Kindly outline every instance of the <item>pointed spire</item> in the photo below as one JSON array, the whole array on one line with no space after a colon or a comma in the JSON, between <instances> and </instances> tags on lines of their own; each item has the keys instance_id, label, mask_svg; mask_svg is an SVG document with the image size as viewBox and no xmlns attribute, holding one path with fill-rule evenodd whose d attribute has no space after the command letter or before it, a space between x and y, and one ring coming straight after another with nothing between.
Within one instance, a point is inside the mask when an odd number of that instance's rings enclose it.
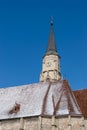
<instances>
[{"instance_id":1,"label":"pointed spire","mask_svg":"<svg viewBox=\"0 0 87 130\"><path fill-rule=\"evenodd\" d=\"M46 53L46 55L53 54L58 55L55 41L53 27L53 18L51 16L50 25L50 34L49 38L48 45Z\"/></svg>"}]
</instances>

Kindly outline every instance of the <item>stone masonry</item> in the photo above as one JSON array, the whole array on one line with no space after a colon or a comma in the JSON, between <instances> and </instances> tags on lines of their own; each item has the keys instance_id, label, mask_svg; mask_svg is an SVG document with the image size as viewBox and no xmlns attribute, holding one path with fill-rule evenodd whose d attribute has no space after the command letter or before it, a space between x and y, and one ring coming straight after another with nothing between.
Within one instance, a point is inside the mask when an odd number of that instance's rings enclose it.
<instances>
[{"instance_id":1,"label":"stone masonry","mask_svg":"<svg viewBox=\"0 0 87 130\"><path fill-rule=\"evenodd\" d=\"M44 117L38 116L40 117L23 118L18 119L2 120L0 122L0 130L87 130L87 119L85 119L82 117L57 117L55 119L55 116L49 117Z\"/></svg>"}]
</instances>

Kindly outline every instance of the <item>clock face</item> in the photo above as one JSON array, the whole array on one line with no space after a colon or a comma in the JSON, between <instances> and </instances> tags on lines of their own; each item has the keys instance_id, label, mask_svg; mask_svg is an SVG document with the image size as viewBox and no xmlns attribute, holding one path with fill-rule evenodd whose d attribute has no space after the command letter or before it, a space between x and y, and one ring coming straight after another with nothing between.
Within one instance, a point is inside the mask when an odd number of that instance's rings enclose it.
<instances>
[{"instance_id":1,"label":"clock face","mask_svg":"<svg viewBox=\"0 0 87 130\"><path fill-rule=\"evenodd\" d=\"M47 62L46 65L48 67L52 66L51 65L51 62Z\"/></svg>"}]
</instances>

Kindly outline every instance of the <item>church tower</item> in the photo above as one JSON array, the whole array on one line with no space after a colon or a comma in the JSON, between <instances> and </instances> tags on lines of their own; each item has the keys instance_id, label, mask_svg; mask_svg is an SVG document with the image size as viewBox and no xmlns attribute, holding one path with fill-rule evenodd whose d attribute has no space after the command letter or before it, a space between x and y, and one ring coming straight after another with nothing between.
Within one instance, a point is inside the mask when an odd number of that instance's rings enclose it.
<instances>
[{"instance_id":1,"label":"church tower","mask_svg":"<svg viewBox=\"0 0 87 130\"><path fill-rule=\"evenodd\" d=\"M54 35L53 24L53 20L51 20L50 23L50 34L48 42L48 44L45 56L43 58L42 67L42 71L40 75L40 81L45 82L43 81L51 80L49 81L53 82L57 81L61 79L60 66L60 56L58 54L55 41Z\"/></svg>"}]
</instances>

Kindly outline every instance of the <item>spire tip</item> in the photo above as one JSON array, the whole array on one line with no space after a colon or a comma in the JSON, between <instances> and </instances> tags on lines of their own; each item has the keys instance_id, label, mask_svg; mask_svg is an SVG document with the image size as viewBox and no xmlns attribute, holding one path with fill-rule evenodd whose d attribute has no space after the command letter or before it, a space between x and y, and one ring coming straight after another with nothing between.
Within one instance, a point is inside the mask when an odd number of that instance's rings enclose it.
<instances>
[{"instance_id":1,"label":"spire tip","mask_svg":"<svg viewBox=\"0 0 87 130\"><path fill-rule=\"evenodd\" d=\"M50 25L53 26L53 17L51 15L50 21Z\"/></svg>"}]
</instances>

